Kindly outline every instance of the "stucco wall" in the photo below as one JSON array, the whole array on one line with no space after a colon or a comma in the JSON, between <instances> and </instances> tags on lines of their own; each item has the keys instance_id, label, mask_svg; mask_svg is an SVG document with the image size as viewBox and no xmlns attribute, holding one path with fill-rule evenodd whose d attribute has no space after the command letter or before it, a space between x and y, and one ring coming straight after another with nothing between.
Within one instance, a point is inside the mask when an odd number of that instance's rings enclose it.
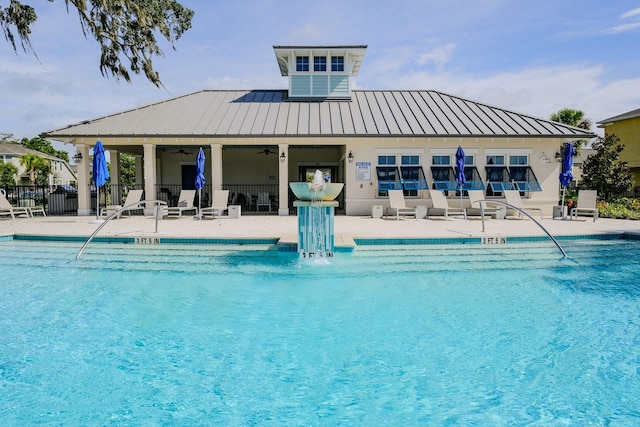
<instances>
[{"instance_id":1,"label":"stucco wall","mask_svg":"<svg viewBox=\"0 0 640 427\"><path fill-rule=\"evenodd\" d=\"M605 127L605 134L615 134L620 138L620 142L626 146L620 156L621 160L627 162L634 175L634 185L640 185L640 117L636 118L615 122Z\"/></svg>"}]
</instances>

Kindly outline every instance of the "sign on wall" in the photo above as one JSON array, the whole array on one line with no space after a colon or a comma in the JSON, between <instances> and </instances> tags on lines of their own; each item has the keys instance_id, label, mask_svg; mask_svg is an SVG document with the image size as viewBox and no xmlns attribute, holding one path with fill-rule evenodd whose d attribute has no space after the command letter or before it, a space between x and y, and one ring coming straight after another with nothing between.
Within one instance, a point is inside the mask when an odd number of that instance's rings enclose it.
<instances>
[{"instance_id":1,"label":"sign on wall","mask_svg":"<svg viewBox=\"0 0 640 427\"><path fill-rule=\"evenodd\" d=\"M371 163L369 162L356 162L356 181L371 181Z\"/></svg>"}]
</instances>

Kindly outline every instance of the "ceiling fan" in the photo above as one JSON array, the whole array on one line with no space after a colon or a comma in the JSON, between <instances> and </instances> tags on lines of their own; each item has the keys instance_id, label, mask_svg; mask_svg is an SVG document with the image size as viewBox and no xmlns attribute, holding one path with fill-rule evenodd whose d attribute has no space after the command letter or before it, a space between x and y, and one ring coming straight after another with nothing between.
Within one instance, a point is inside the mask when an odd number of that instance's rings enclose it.
<instances>
[{"instance_id":1,"label":"ceiling fan","mask_svg":"<svg viewBox=\"0 0 640 427\"><path fill-rule=\"evenodd\" d=\"M172 153L177 154L179 154L190 155L194 153L188 152L182 147L181 147L176 151Z\"/></svg>"},{"instance_id":2,"label":"ceiling fan","mask_svg":"<svg viewBox=\"0 0 640 427\"><path fill-rule=\"evenodd\" d=\"M262 150L257 152L259 153L256 154L263 154L267 155L272 154L277 154L277 152L271 150L267 147L266 147Z\"/></svg>"}]
</instances>

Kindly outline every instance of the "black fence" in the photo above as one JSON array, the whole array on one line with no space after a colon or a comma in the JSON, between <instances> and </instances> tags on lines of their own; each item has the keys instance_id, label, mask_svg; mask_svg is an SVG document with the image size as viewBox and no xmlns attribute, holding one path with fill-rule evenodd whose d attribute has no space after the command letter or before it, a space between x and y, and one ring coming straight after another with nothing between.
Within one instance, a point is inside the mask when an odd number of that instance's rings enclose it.
<instances>
[{"instance_id":1,"label":"black fence","mask_svg":"<svg viewBox=\"0 0 640 427\"><path fill-rule=\"evenodd\" d=\"M78 207L78 193L76 187L69 185L50 186L46 185L21 185L17 186L0 186L4 191L8 200L13 206L28 207L43 207L47 215L72 216L77 215ZM277 215L279 210L279 188L277 184L259 185L230 184L223 185L223 189L229 190L228 205L240 205L242 214L251 215ZM97 206L96 196L100 196L100 207L115 204L119 205L124 202L130 189L144 189L143 185L128 186L116 185L106 185L97 192L95 186L91 187L91 214L95 215ZM180 184L174 185L157 185L155 197L150 198L145 195L145 199L163 200L170 206L176 206L182 188ZM202 194L201 207L211 206L212 185L207 185L197 194L193 205L198 206L198 194ZM288 201L289 214L296 214L296 208L292 205L296 199L293 193L289 188ZM344 214L344 189L337 198L339 205L335 210L336 214Z\"/></svg>"}]
</instances>

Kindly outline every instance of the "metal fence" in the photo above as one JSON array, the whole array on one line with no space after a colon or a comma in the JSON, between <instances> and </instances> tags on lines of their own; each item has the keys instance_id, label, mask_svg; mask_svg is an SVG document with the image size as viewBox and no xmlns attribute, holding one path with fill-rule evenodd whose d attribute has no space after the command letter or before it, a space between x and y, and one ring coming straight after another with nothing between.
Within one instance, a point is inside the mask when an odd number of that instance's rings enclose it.
<instances>
[{"instance_id":1,"label":"metal fence","mask_svg":"<svg viewBox=\"0 0 640 427\"><path fill-rule=\"evenodd\" d=\"M78 206L78 193L76 188L70 185L59 186L37 185L19 185L17 186L2 186L8 200L13 206L30 207L43 207L47 215L70 216L77 216ZM260 185L238 184L223 185L223 189L229 190L228 205L240 205L242 214L251 215L277 215L279 210L279 188L277 184ZM116 204L122 204L130 189L144 189L143 185L126 186L120 185L106 185L97 192L95 186L91 186L91 197L90 212L95 216L97 205L96 197L99 193L100 207ZM173 185L157 185L155 196L150 198L145 195L144 199L152 199L163 200L170 206L176 206L182 186L178 184ZM211 185L206 185L201 192L202 196L201 207L210 206L212 194ZM289 214L296 214L296 208L292 205L296 199L293 193L289 188L288 201ZM337 198L339 205L335 210L336 214L344 214L344 189ZM198 192L193 203L198 207Z\"/></svg>"}]
</instances>

